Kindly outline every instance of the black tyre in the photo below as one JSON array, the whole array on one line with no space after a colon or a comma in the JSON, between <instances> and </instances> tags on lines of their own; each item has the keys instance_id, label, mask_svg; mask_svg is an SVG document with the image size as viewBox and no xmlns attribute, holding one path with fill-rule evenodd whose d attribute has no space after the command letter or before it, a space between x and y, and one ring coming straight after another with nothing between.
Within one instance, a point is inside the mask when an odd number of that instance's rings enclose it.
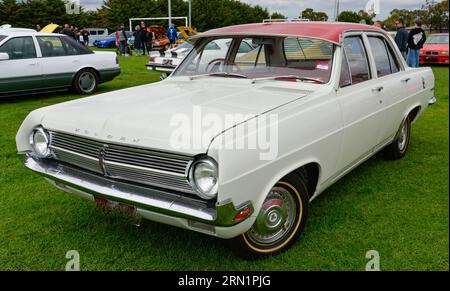
<instances>
[{"instance_id":1,"label":"black tyre","mask_svg":"<svg viewBox=\"0 0 450 291\"><path fill-rule=\"evenodd\" d=\"M99 79L96 72L94 70L90 69L83 69L77 73L73 81L73 87L74 91L78 93L83 95L92 94L96 89L97 88Z\"/></svg>"},{"instance_id":2,"label":"black tyre","mask_svg":"<svg viewBox=\"0 0 450 291\"><path fill-rule=\"evenodd\" d=\"M298 238L304 227L307 219L309 202L309 197L307 188L299 175L291 174L276 183L266 198L255 222L251 229L245 233L237 237L227 241L230 247L237 255L246 259L258 259L277 254L286 250L292 246Z\"/></svg>"},{"instance_id":3,"label":"black tyre","mask_svg":"<svg viewBox=\"0 0 450 291\"><path fill-rule=\"evenodd\" d=\"M383 149L382 152L383 157L389 160L395 160L402 159L406 154L409 147L411 130L411 122L408 116L402 123L396 138L394 141Z\"/></svg>"}]
</instances>

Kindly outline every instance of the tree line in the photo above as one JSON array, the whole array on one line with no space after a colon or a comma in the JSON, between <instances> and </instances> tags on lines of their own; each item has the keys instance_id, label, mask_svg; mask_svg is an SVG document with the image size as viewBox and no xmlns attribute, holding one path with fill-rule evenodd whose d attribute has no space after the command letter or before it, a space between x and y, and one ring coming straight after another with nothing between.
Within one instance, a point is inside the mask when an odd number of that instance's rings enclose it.
<instances>
[{"instance_id":1,"label":"tree line","mask_svg":"<svg viewBox=\"0 0 450 291\"><path fill-rule=\"evenodd\" d=\"M158 17L167 15L168 7L168 0L104 0L103 4L97 11L85 11L82 7L79 14L67 14L64 0L27 0L23 1L11 0L0 0L0 24L7 23L17 27L23 27L34 28L37 24L42 27L49 23L56 23L62 25L66 23L75 25L79 27L105 27L113 30L122 24L128 25L128 18ZM268 10L258 5L254 6L235 0L192 0L192 7L193 25L200 31L205 31L214 28L237 24L261 22L265 19L286 19L283 14L276 12L269 14ZM389 29L395 29L394 23L397 18L403 18L407 26L413 26L416 18L420 18L423 23L436 30L441 30L448 27L449 14L448 1L426 0L421 9L414 10L394 9L383 23ZM349 11L342 11L338 17L338 21L349 22L359 22L363 21L368 24L372 24L375 15L371 15L361 9L359 12ZM325 21L329 19L328 15L324 12L307 8L299 13L299 17L316 21ZM188 16L188 3L182 0L172 0L172 16ZM185 22L174 21L179 26ZM158 24L167 25L167 20Z\"/></svg>"}]
</instances>

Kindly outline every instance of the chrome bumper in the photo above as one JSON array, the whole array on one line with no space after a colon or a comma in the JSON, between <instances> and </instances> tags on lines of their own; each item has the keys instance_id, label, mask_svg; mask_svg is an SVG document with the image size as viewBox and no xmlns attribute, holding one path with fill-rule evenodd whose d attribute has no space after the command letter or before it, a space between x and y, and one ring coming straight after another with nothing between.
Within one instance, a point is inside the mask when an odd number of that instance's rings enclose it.
<instances>
[{"instance_id":1,"label":"chrome bumper","mask_svg":"<svg viewBox=\"0 0 450 291\"><path fill-rule=\"evenodd\" d=\"M212 206L206 202L201 201L187 197L183 195L163 190L159 190L122 182L114 180L51 160L41 160L33 158L25 154L20 154L24 165L29 169L47 178L60 188L68 192L79 194L91 195L109 200L126 204L150 211L158 213L216 226L233 226L243 221L235 222L234 219L239 212L246 208L250 208L252 214L253 210L251 203L246 203L236 208L231 201L225 201Z\"/></svg>"}]
</instances>

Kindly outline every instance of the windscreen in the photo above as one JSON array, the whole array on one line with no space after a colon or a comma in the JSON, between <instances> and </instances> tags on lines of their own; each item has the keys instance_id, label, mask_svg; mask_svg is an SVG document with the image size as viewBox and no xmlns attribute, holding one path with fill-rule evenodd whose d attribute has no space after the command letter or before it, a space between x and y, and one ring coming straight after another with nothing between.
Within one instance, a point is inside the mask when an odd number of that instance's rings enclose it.
<instances>
[{"instance_id":1,"label":"windscreen","mask_svg":"<svg viewBox=\"0 0 450 291\"><path fill-rule=\"evenodd\" d=\"M227 38L214 38L202 39L197 42L185 61L180 66L173 76L186 76L209 75L214 76L256 79L261 78L271 78L283 81L298 79L308 82L321 83L327 83L330 78L335 48L333 43L317 39L297 37L231 37Z\"/></svg>"}]
</instances>

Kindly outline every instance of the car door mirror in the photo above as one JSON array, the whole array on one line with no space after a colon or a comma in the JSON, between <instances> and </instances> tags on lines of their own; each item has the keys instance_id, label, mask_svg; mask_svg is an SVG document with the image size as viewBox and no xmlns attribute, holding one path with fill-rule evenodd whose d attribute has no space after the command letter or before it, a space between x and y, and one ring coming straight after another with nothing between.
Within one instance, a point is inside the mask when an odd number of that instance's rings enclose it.
<instances>
[{"instance_id":1,"label":"car door mirror","mask_svg":"<svg viewBox=\"0 0 450 291\"><path fill-rule=\"evenodd\" d=\"M7 53L0 53L0 61L9 60L10 58L9 59L9 54Z\"/></svg>"}]
</instances>

